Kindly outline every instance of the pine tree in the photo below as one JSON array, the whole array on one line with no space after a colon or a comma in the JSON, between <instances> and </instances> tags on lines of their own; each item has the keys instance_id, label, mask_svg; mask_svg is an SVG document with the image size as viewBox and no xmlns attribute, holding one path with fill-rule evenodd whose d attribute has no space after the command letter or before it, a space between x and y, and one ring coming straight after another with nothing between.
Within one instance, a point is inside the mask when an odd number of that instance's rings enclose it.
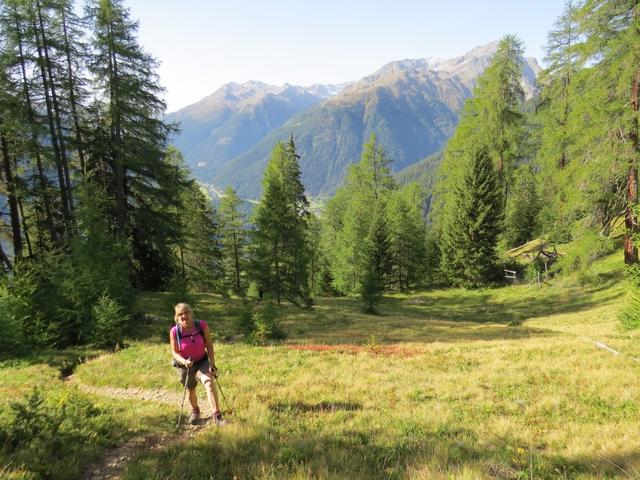
<instances>
[{"instance_id":1,"label":"pine tree","mask_svg":"<svg viewBox=\"0 0 640 480\"><path fill-rule=\"evenodd\" d=\"M448 207L440 245L442 253L441 269L452 284L472 288L486 286L495 275L497 262L496 250L497 240L502 220L500 213L501 194L499 188L498 175L488 154L483 148L470 152L465 156L461 181L454 188L454 195L450 197L453 204Z\"/></svg>"},{"instance_id":2,"label":"pine tree","mask_svg":"<svg viewBox=\"0 0 640 480\"><path fill-rule=\"evenodd\" d=\"M296 152L295 144L292 137L286 144L279 143L275 146L263 177L263 194L254 216L252 272L263 292L272 295L279 304L283 298L295 303L301 300L306 303L310 302L308 282L308 251L305 243L308 218L308 203L300 177L299 157Z\"/></svg>"},{"instance_id":3,"label":"pine tree","mask_svg":"<svg viewBox=\"0 0 640 480\"><path fill-rule=\"evenodd\" d=\"M231 289L238 295L243 295L245 290L244 278L246 273L247 249L248 237L247 233L246 216L241 207L242 201L233 188L229 186L225 191L220 203L219 211L220 221L220 241L222 250L223 274L223 282L225 291Z\"/></svg>"}]
</instances>

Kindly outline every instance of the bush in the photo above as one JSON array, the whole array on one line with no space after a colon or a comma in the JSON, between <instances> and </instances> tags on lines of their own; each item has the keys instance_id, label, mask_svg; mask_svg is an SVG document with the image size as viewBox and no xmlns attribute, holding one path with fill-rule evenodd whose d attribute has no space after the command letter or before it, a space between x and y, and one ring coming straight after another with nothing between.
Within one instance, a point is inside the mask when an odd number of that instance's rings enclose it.
<instances>
[{"instance_id":1,"label":"bush","mask_svg":"<svg viewBox=\"0 0 640 480\"><path fill-rule=\"evenodd\" d=\"M252 334L255 329L255 325L253 321L252 314L252 308L251 304L246 303L244 306L239 316L234 319L233 326L235 332L242 334L248 337Z\"/></svg>"},{"instance_id":2,"label":"bush","mask_svg":"<svg viewBox=\"0 0 640 480\"><path fill-rule=\"evenodd\" d=\"M115 349L117 345L123 346L125 328L129 320L129 316L125 314L122 306L116 300L104 295L99 298L97 303L92 307L92 316L93 322L91 336L92 342L96 347L104 348Z\"/></svg>"},{"instance_id":3,"label":"bush","mask_svg":"<svg viewBox=\"0 0 640 480\"><path fill-rule=\"evenodd\" d=\"M75 392L48 392L46 398L38 389L34 389L22 402L12 402L6 410L0 412L0 440L3 456L15 465L25 465L25 468L41 477L55 479L76 478L83 466L78 464L77 458L87 458L98 453L96 447L106 447L117 426L111 426L110 420L85 397L79 395ZM24 475L17 478L30 478Z\"/></svg>"},{"instance_id":4,"label":"bush","mask_svg":"<svg viewBox=\"0 0 640 480\"><path fill-rule=\"evenodd\" d=\"M585 230L577 241L573 243L568 253L560 258L558 262L553 267L553 271L560 271L565 274L573 273L577 273L581 279L589 280L593 277L590 268L594 261L611 253L615 250L615 242L610 238L601 236L595 232L590 230Z\"/></svg>"},{"instance_id":5,"label":"bush","mask_svg":"<svg viewBox=\"0 0 640 480\"><path fill-rule=\"evenodd\" d=\"M248 337L249 342L254 344L263 345L267 344L271 340L280 340L286 338L284 331L279 327L279 313L276 305L270 299L266 299L253 312L251 316L252 324L252 330Z\"/></svg>"},{"instance_id":6,"label":"bush","mask_svg":"<svg viewBox=\"0 0 640 480\"><path fill-rule=\"evenodd\" d=\"M246 298L251 301L257 301L261 300L260 290L258 285L256 281L251 281L248 286L246 293Z\"/></svg>"}]
</instances>

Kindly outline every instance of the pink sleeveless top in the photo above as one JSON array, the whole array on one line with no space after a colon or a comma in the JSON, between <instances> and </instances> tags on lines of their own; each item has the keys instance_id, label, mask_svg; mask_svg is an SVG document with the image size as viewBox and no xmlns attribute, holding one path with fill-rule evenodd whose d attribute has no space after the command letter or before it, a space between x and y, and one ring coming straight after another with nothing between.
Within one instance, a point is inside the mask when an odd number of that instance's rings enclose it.
<instances>
[{"instance_id":1,"label":"pink sleeveless top","mask_svg":"<svg viewBox=\"0 0 640 480\"><path fill-rule=\"evenodd\" d=\"M198 331L195 326L195 320L194 323L194 328L187 330L183 330L179 337L180 344L179 347L179 351L182 357L187 358L191 357L192 361L196 362L204 358L206 354L204 337ZM174 325L171 329L170 335L171 333L172 338L177 339L176 334L177 326ZM207 328L206 321L199 320L202 332Z\"/></svg>"}]
</instances>

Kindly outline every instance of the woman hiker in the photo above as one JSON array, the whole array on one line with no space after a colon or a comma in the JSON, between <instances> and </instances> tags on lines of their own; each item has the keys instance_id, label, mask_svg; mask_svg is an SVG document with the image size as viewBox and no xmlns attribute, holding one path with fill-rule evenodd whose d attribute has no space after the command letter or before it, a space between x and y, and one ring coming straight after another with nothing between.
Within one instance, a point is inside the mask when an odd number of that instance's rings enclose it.
<instances>
[{"instance_id":1,"label":"woman hiker","mask_svg":"<svg viewBox=\"0 0 640 480\"><path fill-rule=\"evenodd\" d=\"M210 331L206 322L201 320L194 320L191 307L185 303L178 303L175 307L175 319L176 325L171 328L170 335L170 341L174 362L182 385L187 387L189 391L189 400L192 408L190 419L191 424L197 423L200 419L200 411L196 391L197 380L201 381L205 388L214 421L220 426L226 425L227 421L223 418L220 410L217 392L213 383L213 378L218 377Z\"/></svg>"}]
</instances>

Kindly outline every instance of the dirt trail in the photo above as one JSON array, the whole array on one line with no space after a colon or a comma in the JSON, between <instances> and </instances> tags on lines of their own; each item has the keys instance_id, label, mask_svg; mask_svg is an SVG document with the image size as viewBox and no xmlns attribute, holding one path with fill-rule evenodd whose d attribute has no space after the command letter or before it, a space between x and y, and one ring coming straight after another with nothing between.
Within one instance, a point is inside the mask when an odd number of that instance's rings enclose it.
<instances>
[{"instance_id":1,"label":"dirt trail","mask_svg":"<svg viewBox=\"0 0 640 480\"><path fill-rule=\"evenodd\" d=\"M201 430L211 424L208 417L203 418L202 423L195 425L188 425L188 405L185 406L186 415L183 415L182 426L179 431L172 433L158 434L136 437L113 449L106 452L105 456L82 475L81 480L116 480L120 479L129 461L134 457L142 452L157 451L164 449L176 442L186 440L194 436ZM147 401L154 401L177 406L176 411L178 410L182 398L181 394L164 390L149 390L137 388L98 387L79 383L72 374L65 381L77 386L82 392L118 399L129 399Z\"/></svg>"}]
</instances>

